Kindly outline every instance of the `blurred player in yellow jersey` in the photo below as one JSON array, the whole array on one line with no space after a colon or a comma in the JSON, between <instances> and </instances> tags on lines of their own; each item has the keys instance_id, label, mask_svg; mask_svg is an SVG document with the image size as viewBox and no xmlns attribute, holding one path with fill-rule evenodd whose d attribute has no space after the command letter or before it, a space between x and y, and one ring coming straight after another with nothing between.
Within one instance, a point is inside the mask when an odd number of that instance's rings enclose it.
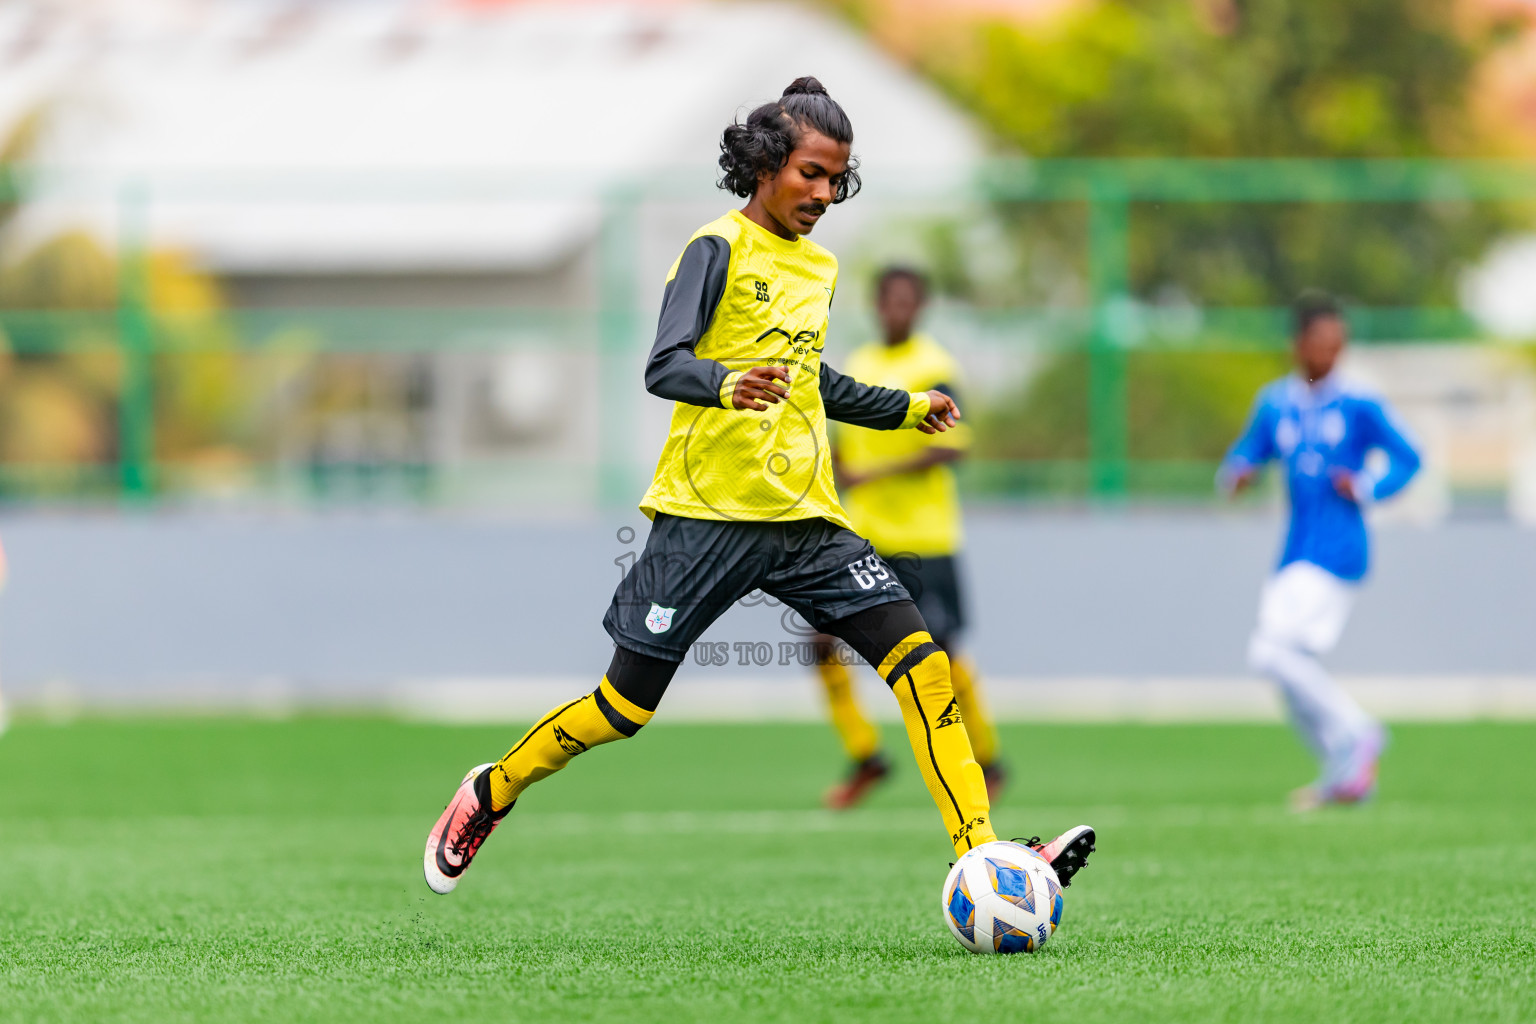
<instances>
[{"instance_id":1,"label":"blurred player in yellow jersey","mask_svg":"<svg viewBox=\"0 0 1536 1024\"><path fill-rule=\"evenodd\" d=\"M974 664L957 646L966 619L956 563L962 540L961 515L952 465L963 457L971 437L963 422L945 433L892 432L840 425L834 440L834 457L843 505L857 532L868 539L912 595L936 643L948 653L955 698L985 777L990 799L996 799L1006 777L997 755L997 733L978 689ZM916 270L892 266L881 273L876 285L876 307L883 338L854 352L847 365L849 375L864 383L911 391L938 390L953 397L959 371L953 358L928 335L913 332L926 301L927 280ZM825 802L834 809L852 807L890 774L891 766L880 748L879 734L857 702L847 654L830 635L817 638L822 655L818 668L835 726L851 761L847 777L829 791Z\"/></svg>"}]
</instances>

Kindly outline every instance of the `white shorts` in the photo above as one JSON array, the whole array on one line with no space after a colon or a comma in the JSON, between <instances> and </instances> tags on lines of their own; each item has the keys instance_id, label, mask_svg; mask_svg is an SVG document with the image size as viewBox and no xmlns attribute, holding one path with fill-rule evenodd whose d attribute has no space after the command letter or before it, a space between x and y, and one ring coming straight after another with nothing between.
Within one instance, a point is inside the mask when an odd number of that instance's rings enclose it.
<instances>
[{"instance_id":1,"label":"white shorts","mask_svg":"<svg viewBox=\"0 0 1536 1024\"><path fill-rule=\"evenodd\" d=\"M1286 646L1299 647L1316 654L1326 653L1336 646L1350 614L1356 593L1356 586L1309 562L1294 562L1282 567L1262 588L1256 636Z\"/></svg>"}]
</instances>

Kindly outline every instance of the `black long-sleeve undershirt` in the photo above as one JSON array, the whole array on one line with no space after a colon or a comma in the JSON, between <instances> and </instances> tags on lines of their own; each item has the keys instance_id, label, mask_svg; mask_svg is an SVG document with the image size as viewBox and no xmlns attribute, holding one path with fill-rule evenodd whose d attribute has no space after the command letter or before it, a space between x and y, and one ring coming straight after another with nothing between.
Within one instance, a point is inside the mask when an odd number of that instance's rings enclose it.
<instances>
[{"instance_id":1,"label":"black long-sleeve undershirt","mask_svg":"<svg viewBox=\"0 0 1536 1024\"><path fill-rule=\"evenodd\" d=\"M864 384L840 372L823 362L821 366L819 386L827 418L874 429L890 430L901 428L910 404L910 393L883 387Z\"/></svg>"},{"instance_id":2,"label":"black long-sleeve undershirt","mask_svg":"<svg viewBox=\"0 0 1536 1024\"><path fill-rule=\"evenodd\" d=\"M695 347L710 324L724 293L731 250L726 240L718 235L704 235L692 241L683 253L675 276L666 284L656 338L647 363L644 380L647 391L658 397L695 405L717 407L721 406L720 390L728 372L723 363L695 355Z\"/></svg>"},{"instance_id":3,"label":"black long-sleeve undershirt","mask_svg":"<svg viewBox=\"0 0 1536 1024\"><path fill-rule=\"evenodd\" d=\"M647 362L644 379L647 391L657 397L707 407L719 407L722 403L720 392L729 370L717 360L698 357L695 351L698 341L708 329L725 292L730 256L729 242L717 235L704 235L692 240L681 256L676 274L666 285L656 338ZM908 392L863 384L823 363L820 368L819 389L828 418L876 429L897 429L903 424L910 402Z\"/></svg>"}]
</instances>

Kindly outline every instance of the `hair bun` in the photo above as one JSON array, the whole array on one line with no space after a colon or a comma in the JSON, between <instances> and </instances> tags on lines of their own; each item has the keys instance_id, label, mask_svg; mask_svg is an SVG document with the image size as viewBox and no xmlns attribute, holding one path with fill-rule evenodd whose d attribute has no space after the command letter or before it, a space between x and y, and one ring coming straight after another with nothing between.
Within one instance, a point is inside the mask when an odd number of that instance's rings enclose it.
<instances>
[{"instance_id":1,"label":"hair bun","mask_svg":"<svg viewBox=\"0 0 1536 1024\"><path fill-rule=\"evenodd\" d=\"M827 90L817 78L809 76L805 76L796 79L787 86L782 93L781 98L793 95L808 94L827 95Z\"/></svg>"}]
</instances>

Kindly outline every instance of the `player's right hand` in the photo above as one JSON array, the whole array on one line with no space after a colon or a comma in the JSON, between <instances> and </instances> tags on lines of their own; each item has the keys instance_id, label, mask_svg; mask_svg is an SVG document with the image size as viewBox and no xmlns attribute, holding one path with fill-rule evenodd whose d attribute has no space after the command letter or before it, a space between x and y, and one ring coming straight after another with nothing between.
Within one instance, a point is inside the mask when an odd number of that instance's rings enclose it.
<instances>
[{"instance_id":1,"label":"player's right hand","mask_svg":"<svg viewBox=\"0 0 1536 1024\"><path fill-rule=\"evenodd\" d=\"M782 366L760 366L746 371L737 381L732 396L733 408L765 411L768 406L788 397L790 377L786 368Z\"/></svg>"},{"instance_id":2,"label":"player's right hand","mask_svg":"<svg viewBox=\"0 0 1536 1024\"><path fill-rule=\"evenodd\" d=\"M947 430L955 426L961 414L957 404L949 395L937 390L927 392L930 402L930 410L924 420L915 425L919 431L929 434L933 434Z\"/></svg>"},{"instance_id":3,"label":"player's right hand","mask_svg":"<svg viewBox=\"0 0 1536 1024\"><path fill-rule=\"evenodd\" d=\"M1229 482L1229 497L1235 498L1253 484L1257 477L1257 469L1251 467L1231 475Z\"/></svg>"}]
</instances>

